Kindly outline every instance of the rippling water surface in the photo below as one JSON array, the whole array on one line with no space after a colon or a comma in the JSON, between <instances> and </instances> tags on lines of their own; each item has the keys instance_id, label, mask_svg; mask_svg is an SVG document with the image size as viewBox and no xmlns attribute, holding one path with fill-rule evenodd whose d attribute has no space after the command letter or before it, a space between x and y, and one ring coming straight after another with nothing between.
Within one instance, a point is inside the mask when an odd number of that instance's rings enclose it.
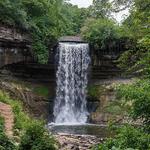
<instances>
[{"instance_id":1,"label":"rippling water surface","mask_svg":"<svg viewBox=\"0 0 150 150\"><path fill-rule=\"evenodd\" d=\"M108 137L114 136L113 135L113 134L107 126L103 126L91 124L75 125L56 125L54 124L52 125L53 124L49 125L49 129L52 133L57 134L61 133L62 134L70 134L81 135L85 135L98 136L103 138Z\"/></svg>"}]
</instances>

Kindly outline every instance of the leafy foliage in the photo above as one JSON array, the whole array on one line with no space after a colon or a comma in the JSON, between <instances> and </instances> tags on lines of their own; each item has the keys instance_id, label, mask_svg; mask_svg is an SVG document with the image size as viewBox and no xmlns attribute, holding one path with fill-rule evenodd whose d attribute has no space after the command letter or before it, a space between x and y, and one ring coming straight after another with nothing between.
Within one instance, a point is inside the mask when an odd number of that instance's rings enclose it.
<instances>
[{"instance_id":1,"label":"leafy foliage","mask_svg":"<svg viewBox=\"0 0 150 150\"><path fill-rule=\"evenodd\" d=\"M66 35L75 35L80 34L80 29L82 26L84 22L87 18L89 16L88 9L82 8L79 9L78 7L73 5L69 3L64 3L66 4L62 7L62 11L64 19L64 24L63 29L64 27L63 31L64 29L63 34Z\"/></svg>"},{"instance_id":2,"label":"leafy foliage","mask_svg":"<svg viewBox=\"0 0 150 150\"><path fill-rule=\"evenodd\" d=\"M9 97L7 93L5 93L0 90L0 102L1 102L11 105L11 106L13 110L15 122L13 123L15 123L14 128L14 132L17 128L18 130L19 128L20 132L24 131L26 127L30 124L31 120L28 116L28 115L25 114L23 110L22 105L19 101L14 100Z\"/></svg>"},{"instance_id":3,"label":"leafy foliage","mask_svg":"<svg viewBox=\"0 0 150 150\"><path fill-rule=\"evenodd\" d=\"M126 104L126 102L130 102L131 104L131 109L130 113L134 120L135 119L141 119L146 127L148 131L149 130L150 132L149 128L150 120L150 87L150 80L148 79L146 80L140 80L130 85L122 85L118 87L118 98L124 100Z\"/></svg>"},{"instance_id":4,"label":"leafy foliage","mask_svg":"<svg viewBox=\"0 0 150 150\"><path fill-rule=\"evenodd\" d=\"M150 46L149 48L150 42L150 38L146 37L145 37L138 41L138 42L135 48L131 50L127 51L122 54L118 60L119 63L118 66L123 69L126 70L126 74L130 74L133 73L131 74L135 73L134 74L149 78L150 76L150 65L149 61L150 55Z\"/></svg>"},{"instance_id":5,"label":"leafy foliage","mask_svg":"<svg viewBox=\"0 0 150 150\"><path fill-rule=\"evenodd\" d=\"M4 127L4 120L1 116L0 119L0 150L16 150L16 147L10 139L5 135L4 130L5 130Z\"/></svg>"},{"instance_id":6,"label":"leafy foliage","mask_svg":"<svg viewBox=\"0 0 150 150\"><path fill-rule=\"evenodd\" d=\"M139 128L129 125L125 125L119 129L117 134L115 138L106 140L107 141L102 144L98 145L95 149L96 150L125 150L129 149L144 150L149 150L150 148L150 125L149 127L150 121L150 110L149 112L150 104L150 81L149 79L145 79L143 80L138 80L131 84L125 85L123 84L117 87L117 98L122 107L127 107L129 115L135 120L139 120L143 123L142 124Z\"/></svg>"},{"instance_id":7,"label":"leafy foliage","mask_svg":"<svg viewBox=\"0 0 150 150\"><path fill-rule=\"evenodd\" d=\"M96 100L100 98L98 97L104 92L104 88L101 86L96 85L92 85L88 87L88 96L91 98Z\"/></svg>"},{"instance_id":8,"label":"leafy foliage","mask_svg":"<svg viewBox=\"0 0 150 150\"><path fill-rule=\"evenodd\" d=\"M111 42L111 43L115 42L115 40L119 38L119 28L115 23L115 22L111 20L106 18L107 19L89 19L85 22L85 26L81 29L82 33L82 35L84 38L85 39L92 45L93 45L96 50L98 50L102 48L105 48L108 43Z\"/></svg>"},{"instance_id":9,"label":"leafy foliage","mask_svg":"<svg viewBox=\"0 0 150 150\"><path fill-rule=\"evenodd\" d=\"M27 14L22 8L22 2L19 0L1 0L0 3L0 21L6 23L10 25L16 25L16 23L19 27L28 28L29 25L27 21Z\"/></svg>"},{"instance_id":10,"label":"leafy foliage","mask_svg":"<svg viewBox=\"0 0 150 150\"><path fill-rule=\"evenodd\" d=\"M5 1L0 1L0 21L6 24L15 26L28 31L31 34L33 46L32 47L37 57L39 62L43 63L47 63L48 59L48 53L49 49L53 47L56 43L58 38L59 37L63 35L75 35L79 33L82 25L88 14L87 13L86 9L80 9L77 7L67 3L62 0L54 0L50 1L44 0L29 0L31 1L25 0L3 0Z\"/></svg>"},{"instance_id":11,"label":"leafy foliage","mask_svg":"<svg viewBox=\"0 0 150 150\"><path fill-rule=\"evenodd\" d=\"M112 5L111 4L109 0L93 0L92 12L92 16L96 18L105 18L109 16L110 16L111 10Z\"/></svg>"},{"instance_id":12,"label":"leafy foliage","mask_svg":"<svg viewBox=\"0 0 150 150\"><path fill-rule=\"evenodd\" d=\"M44 125L36 121L34 123L33 121L31 125L30 123L30 125L27 129L24 135L22 136L21 141L19 148L19 150L27 150L25 149L32 150L54 150L56 149L54 145L55 145L55 142L53 138L51 137L43 126Z\"/></svg>"},{"instance_id":13,"label":"leafy foliage","mask_svg":"<svg viewBox=\"0 0 150 150\"><path fill-rule=\"evenodd\" d=\"M3 150L16 150L17 149L13 142L6 136L4 132L1 132L0 135L0 149Z\"/></svg>"},{"instance_id":14,"label":"leafy foliage","mask_svg":"<svg viewBox=\"0 0 150 150\"><path fill-rule=\"evenodd\" d=\"M0 92L0 100L1 102L9 104L13 109L14 114L15 118L14 134L17 136L21 137L20 144L18 147L15 146L13 141L12 141L5 135L4 130L4 124L3 119L0 118L0 149L5 150L15 150L19 148L19 150L27 150L25 149L32 150L55 150L56 148L56 143L52 136L49 133L45 128L44 126L44 122L42 121L37 121L28 117L28 116L23 110L22 106L19 101L13 100L5 93L1 91Z\"/></svg>"},{"instance_id":15,"label":"leafy foliage","mask_svg":"<svg viewBox=\"0 0 150 150\"><path fill-rule=\"evenodd\" d=\"M121 128L120 129L120 130L118 134L115 138L116 139L110 139L105 142L103 143L105 144L101 144L96 147L95 150L149 150L150 146L150 135L145 133L141 130L137 128L132 127L127 125L128 126L125 126Z\"/></svg>"},{"instance_id":16,"label":"leafy foliage","mask_svg":"<svg viewBox=\"0 0 150 150\"><path fill-rule=\"evenodd\" d=\"M147 0L142 1L140 0L132 0L132 8L131 8L129 17L124 21L122 26L126 28L126 31L128 31L128 35L133 39L134 43L129 47L130 51L123 54L119 60L120 61L120 65L121 67L123 66L127 71L128 69L129 73L133 72L137 74L137 73L146 77L149 77L150 75L150 67L149 63L150 51L150 45L149 26L150 20L149 15L150 17L149 6L149 1ZM132 64L128 65L128 61L132 62L130 63Z\"/></svg>"},{"instance_id":17,"label":"leafy foliage","mask_svg":"<svg viewBox=\"0 0 150 150\"><path fill-rule=\"evenodd\" d=\"M148 30L149 24L149 20L150 22L149 15L150 15L149 8L149 1L147 0L141 1L143 0L133 0L133 6L131 10L130 9L130 14L128 18L123 22L123 25L127 25L126 26L130 31L132 34L133 38L138 39L140 39L149 34L149 28Z\"/></svg>"},{"instance_id":18,"label":"leafy foliage","mask_svg":"<svg viewBox=\"0 0 150 150\"><path fill-rule=\"evenodd\" d=\"M1 134L4 130L4 120L0 115L0 132Z\"/></svg>"}]
</instances>

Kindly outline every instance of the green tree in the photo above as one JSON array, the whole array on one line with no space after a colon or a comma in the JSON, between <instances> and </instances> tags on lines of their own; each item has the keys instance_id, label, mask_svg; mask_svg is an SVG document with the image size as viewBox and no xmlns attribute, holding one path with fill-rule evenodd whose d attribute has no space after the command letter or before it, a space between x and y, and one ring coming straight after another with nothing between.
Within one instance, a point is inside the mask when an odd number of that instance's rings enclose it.
<instances>
[{"instance_id":1,"label":"green tree","mask_svg":"<svg viewBox=\"0 0 150 150\"><path fill-rule=\"evenodd\" d=\"M0 21L7 24L12 25L17 25L19 27L24 28L28 28L29 26L28 22L27 21L27 13L21 8L23 7L22 2L21 0L0 0Z\"/></svg>"},{"instance_id":2,"label":"green tree","mask_svg":"<svg viewBox=\"0 0 150 150\"><path fill-rule=\"evenodd\" d=\"M20 28L21 29L26 29L31 35L33 40L32 41L33 44L32 47L37 57L39 62L44 63L46 63L48 59L48 53L49 49L53 47L57 41L58 38L63 35L76 35L80 33L80 29L85 20L88 16L88 9L81 8L81 9L76 6L74 6L65 1L61 0L7 0L2 1L2 0L0 2L0 11L1 15L0 17L0 21L6 24L15 26Z\"/></svg>"},{"instance_id":3,"label":"green tree","mask_svg":"<svg viewBox=\"0 0 150 150\"><path fill-rule=\"evenodd\" d=\"M62 12L64 19L63 34L64 35L76 35L80 33L80 30L85 21L88 17L89 16L88 11L88 9L84 8L78 8L78 6L75 6L69 3L66 3L63 5Z\"/></svg>"},{"instance_id":4,"label":"green tree","mask_svg":"<svg viewBox=\"0 0 150 150\"><path fill-rule=\"evenodd\" d=\"M145 76L150 77L150 67L149 63L150 49L149 45L150 41L150 35L149 37L150 29L149 31L150 17L149 4L150 4L148 0L140 1L142 0L132 0L132 6L130 10L130 14L128 18L125 20L124 21L122 26L125 30L129 38L133 41L131 46L129 46L130 51L123 54L122 55L119 60L120 62L120 66L125 68L130 73L134 73ZM128 64L129 60L131 62L129 66Z\"/></svg>"},{"instance_id":5,"label":"green tree","mask_svg":"<svg viewBox=\"0 0 150 150\"><path fill-rule=\"evenodd\" d=\"M106 47L109 42L112 42L119 38L120 34L119 36L119 26L115 24L116 23L112 20L108 19L96 19L90 18L92 19L88 19L85 23L85 24L81 30L82 35L84 38L86 40L97 50L101 49Z\"/></svg>"},{"instance_id":6,"label":"green tree","mask_svg":"<svg viewBox=\"0 0 150 150\"><path fill-rule=\"evenodd\" d=\"M96 18L104 18L110 16L111 10L111 4L109 0L93 0L92 11L92 16Z\"/></svg>"}]
</instances>

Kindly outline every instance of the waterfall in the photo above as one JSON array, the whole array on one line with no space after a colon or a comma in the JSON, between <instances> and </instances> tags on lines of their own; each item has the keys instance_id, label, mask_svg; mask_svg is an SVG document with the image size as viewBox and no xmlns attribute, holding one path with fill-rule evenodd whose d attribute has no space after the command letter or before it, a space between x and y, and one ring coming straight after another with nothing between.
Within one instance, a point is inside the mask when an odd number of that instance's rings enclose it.
<instances>
[{"instance_id":1,"label":"waterfall","mask_svg":"<svg viewBox=\"0 0 150 150\"><path fill-rule=\"evenodd\" d=\"M89 46L88 44L76 43L59 43L58 56L59 56L58 60L57 79L57 85L55 102L54 107L54 113L55 123L74 124L82 123L86 123L88 114L86 106L86 95L88 79L87 80L88 71L88 67L90 62L89 51Z\"/></svg>"}]
</instances>

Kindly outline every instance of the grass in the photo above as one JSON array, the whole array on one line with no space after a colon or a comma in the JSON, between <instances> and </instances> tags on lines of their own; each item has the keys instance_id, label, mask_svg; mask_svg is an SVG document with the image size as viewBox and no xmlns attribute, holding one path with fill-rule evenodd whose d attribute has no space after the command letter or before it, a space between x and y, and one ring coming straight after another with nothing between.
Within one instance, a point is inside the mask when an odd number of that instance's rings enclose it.
<instances>
[{"instance_id":1,"label":"grass","mask_svg":"<svg viewBox=\"0 0 150 150\"><path fill-rule=\"evenodd\" d=\"M16 100L11 99L8 94L0 90L0 102L2 102L6 104L8 104L12 107L14 115L14 122L15 120L14 124L15 122L14 127L14 131L17 129L20 131L26 130L24 129L30 124L31 120L28 116L23 110L23 108L22 103Z\"/></svg>"},{"instance_id":2,"label":"grass","mask_svg":"<svg viewBox=\"0 0 150 150\"><path fill-rule=\"evenodd\" d=\"M104 88L102 86L96 85L92 85L88 87L88 96L90 96L90 97L95 99L99 99L99 95L100 96L103 91L104 93Z\"/></svg>"},{"instance_id":3,"label":"grass","mask_svg":"<svg viewBox=\"0 0 150 150\"><path fill-rule=\"evenodd\" d=\"M41 96L47 98L49 97L49 90L47 86L46 85L36 84L32 84L34 83L30 84L25 82L23 83L18 83L21 84L23 86L25 87L23 88L28 88L30 90L35 94L39 96Z\"/></svg>"},{"instance_id":4,"label":"grass","mask_svg":"<svg viewBox=\"0 0 150 150\"><path fill-rule=\"evenodd\" d=\"M49 91L50 91L48 86L45 84L46 85L42 84L38 84L26 82L19 80L14 80L10 82L14 87L19 88L23 90L28 90L37 95L40 96L47 98L49 98Z\"/></svg>"},{"instance_id":5,"label":"grass","mask_svg":"<svg viewBox=\"0 0 150 150\"><path fill-rule=\"evenodd\" d=\"M43 86L37 86L39 87L35 87L33 90L34 93L41 96L48 98L49 94L49 89L47 87Z\"/></svg>"},{"instance_id":6,"label":"grass","mask_svg":"<svg viewBox=\"0 0 150 150\"><path fill-rule=\"evenodd\" d=\"M4 130L4 120L0 115L0 132L3 132Z\"/></svg>"}]
</instances>

